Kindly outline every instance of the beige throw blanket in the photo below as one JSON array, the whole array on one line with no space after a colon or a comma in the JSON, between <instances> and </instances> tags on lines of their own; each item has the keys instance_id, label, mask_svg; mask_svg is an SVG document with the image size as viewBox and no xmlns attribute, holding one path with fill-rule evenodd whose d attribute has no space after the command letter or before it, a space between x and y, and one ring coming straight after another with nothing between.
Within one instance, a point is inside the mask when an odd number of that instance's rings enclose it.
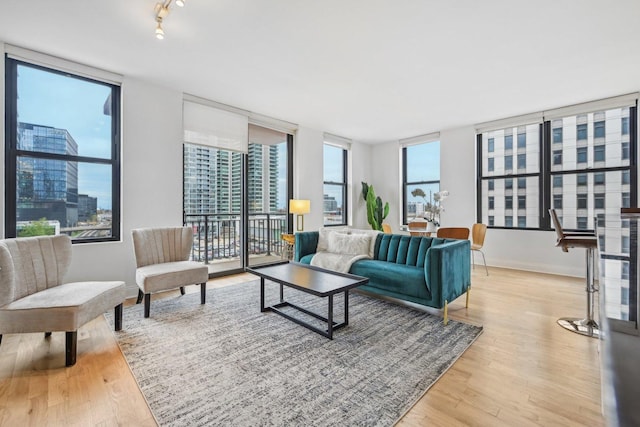
<instances>
[{"instance_id":1,"label":"beige throw blanket","mask_svg":"<svg viewBox=\"0 0 640 427\"><path fill-rule=\"evenodd\" d=\"M311 261L311 265L334 271L346 273L350 270L351 265L359 259L369 258L369 250L371 239L371 235L361 234L345 234L337 233L329 233L326 251L320 250L315 254Z\"/></svg>"}]
</instances>

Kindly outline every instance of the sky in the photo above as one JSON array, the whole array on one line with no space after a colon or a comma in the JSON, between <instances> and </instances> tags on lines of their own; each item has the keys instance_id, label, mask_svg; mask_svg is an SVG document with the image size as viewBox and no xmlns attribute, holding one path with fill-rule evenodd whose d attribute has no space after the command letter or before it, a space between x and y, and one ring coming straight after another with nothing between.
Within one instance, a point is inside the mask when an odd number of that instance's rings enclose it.
<instances>
[{"instance_id":1,"label":"sky","mask_svg":"<svg viewBox=\"0 0 640 427\"><path fill-rule=\"evenodd\" d=\"M104 114L103 109L105 101L111 92L110 86L104 85L20 65L18 69L18 120L21 122L66 129L78 145L78 154L82 156L105 158L111 158L111 117ZM98 198L98 209L111 209L111 167L107 165L97 165L78 163L78 193Z\"/></svg>"}]
</instances>

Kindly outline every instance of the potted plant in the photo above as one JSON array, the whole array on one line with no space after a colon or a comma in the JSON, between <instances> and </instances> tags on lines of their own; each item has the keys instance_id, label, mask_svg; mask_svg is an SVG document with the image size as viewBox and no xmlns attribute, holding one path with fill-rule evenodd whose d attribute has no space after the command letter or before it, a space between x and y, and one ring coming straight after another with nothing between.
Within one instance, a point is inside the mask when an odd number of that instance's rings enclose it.
<instances>
[{"instance_id":1,"label":"potted plant","mask_svg":"<svg viewBox=\"0 0 640 427\"><path fill-rule=\"evenodd\" d=\"M449 196L449 192L445 190L440 191L435 193L429 192L429 199L427 199L426 194L421 188L416 188L411 193L412 196L417 197L421 197L424 201L424 208L423 217L429 224L427 231L434 231L440 224L440 216L441 212L444 212L444 208L442 204L442 200Z\"/></svg>"},{"instance_id":2,"label":"potted plant","mask_svg":"<svg viewBox=\"0 0 640 427\"><path fill-rule=\"evenodd\" d=\"M375 195L373 186L362 181L362 195L366 203L367 209L367 219L373 230L383 231L382 223L389 213L389 202L383 203L380 197Z\"/></svg>"}]
</instances>

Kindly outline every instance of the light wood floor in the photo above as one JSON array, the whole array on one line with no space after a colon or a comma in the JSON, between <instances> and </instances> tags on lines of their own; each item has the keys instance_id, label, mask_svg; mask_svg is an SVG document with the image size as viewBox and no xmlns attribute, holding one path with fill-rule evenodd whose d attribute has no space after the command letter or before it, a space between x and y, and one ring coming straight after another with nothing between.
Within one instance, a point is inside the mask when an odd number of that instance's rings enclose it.
<instances>
[{"instance_id":1,"label":"light wood floor","mask_svg":"<svg viewBox=\"0 0 640 427\"><path fill-rule=\"evenodd\" d=\"M470 308L464 309L464 296L450 305L450 318L485 326L483 334L425 395L400 422L399 426L447 426L466 425L499 426L557 425L604 426L600 404L600 372L597 340L570 333L556 325L556 318L564 316L582 317L585 303L584 286L582 279L492 268L488 278L481 267L473 272ZM77 365L64 368L64 333L55 333L47 340L40 334L4 335L0 349L0 425L15 426L63 425L68 426L156 425L103 316L79 329ZM209 281L209 288L242 283L255 278L247 274ZM198 288L192 287L187 291L198 292Z\"/></svg>"}]
</instances>

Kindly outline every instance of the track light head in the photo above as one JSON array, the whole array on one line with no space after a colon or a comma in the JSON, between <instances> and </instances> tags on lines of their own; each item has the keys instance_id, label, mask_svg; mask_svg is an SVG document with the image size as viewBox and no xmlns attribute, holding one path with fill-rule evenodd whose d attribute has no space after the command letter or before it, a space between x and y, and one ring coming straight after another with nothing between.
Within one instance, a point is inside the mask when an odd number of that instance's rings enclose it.
<instances>
[{"instance_id":1,"label":"track light head","mask_svg":"<svg viewBox=\"0 0 640 427\"><path fill-rule=\"evenodd\" d=\"M157 22L157 26L155 32L156 38L160 40L164 39L164 31L161 25L161 19L158 19Z\"/></svg>"}]
</instances>

